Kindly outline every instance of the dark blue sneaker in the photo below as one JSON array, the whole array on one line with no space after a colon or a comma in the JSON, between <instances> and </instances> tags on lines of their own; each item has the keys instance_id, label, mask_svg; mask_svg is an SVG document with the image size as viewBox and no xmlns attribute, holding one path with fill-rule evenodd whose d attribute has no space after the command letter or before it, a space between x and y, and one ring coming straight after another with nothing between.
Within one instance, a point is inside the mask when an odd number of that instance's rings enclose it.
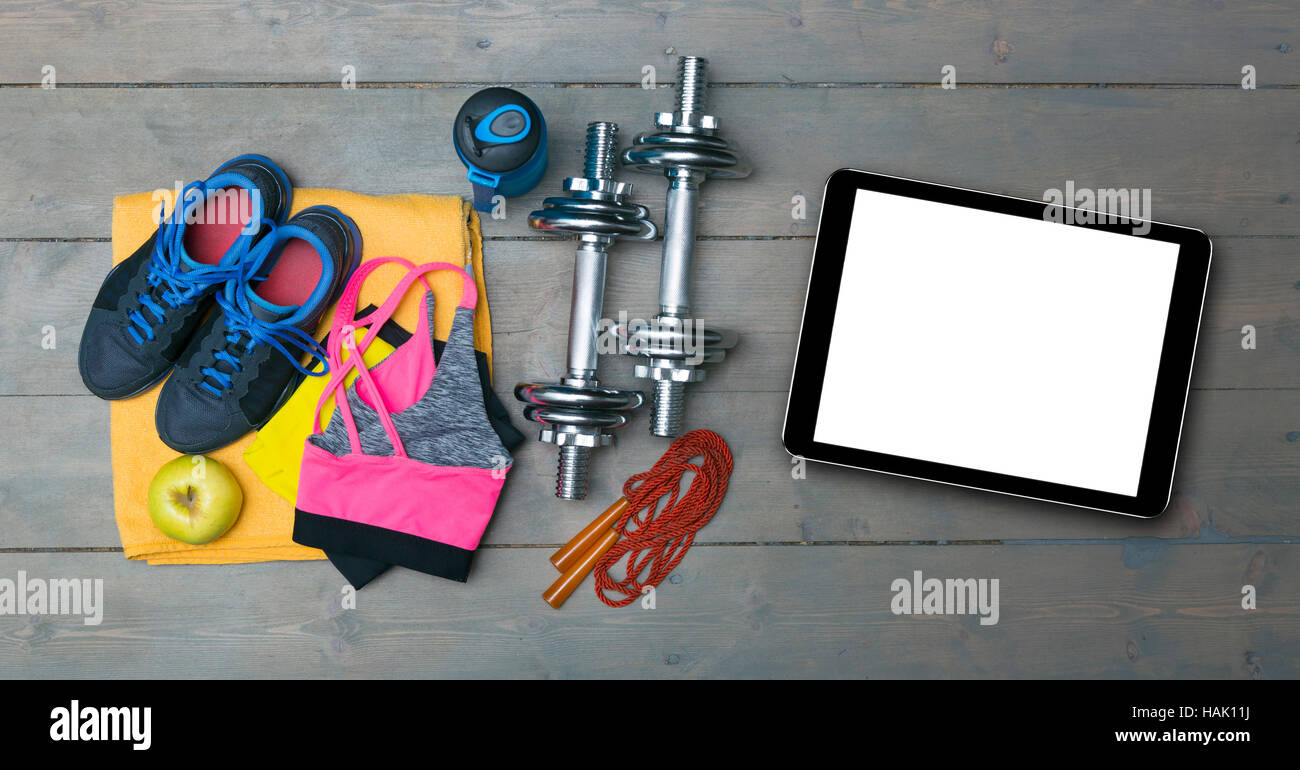
<instances>
[{"instance_id":1,"label":"dark blue sneaker","mask_svg":"<svg viewBox=\"0 0 1300 770\"><path fill-rule=\"evenodd\" d=\"M226 162L206 180L187 184L171 215L135 253L112 269L102 284L85 325L79 348L79 370L86 388L103 399L123 399L148 390L169 373L211 305L216 290L237 274L240 265L258 238L287 217L293 193L287 175L267 157L246 154Z\"/></svg>"},{"instance_id":2,"label":"dark blue sneaker","mask_svg":"<svg viewBox=\"0 0 1300 770\"><path fill-rule=\"evenodd\" d=\"M361 256L361 237L354 223L335 208L320 206L305 209L262 238L248 254L240 274L226 283L216 298L218 309L200 326L159 395L155 416L158 435L169 447L186 454L206 453L232 442L267 422L291 392L295 373L313 374L298 361L304 352L324 362L325 353L313 335L323 312L337 300Z\"/></svg>"}]
</instances>

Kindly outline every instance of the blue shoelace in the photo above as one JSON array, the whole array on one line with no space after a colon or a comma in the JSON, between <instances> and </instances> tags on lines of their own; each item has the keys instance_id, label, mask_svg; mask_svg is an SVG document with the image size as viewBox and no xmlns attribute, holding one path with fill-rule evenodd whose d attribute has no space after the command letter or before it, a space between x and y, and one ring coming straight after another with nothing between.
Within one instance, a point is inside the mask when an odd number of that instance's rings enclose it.
<instances>
[{"instance_id":1,"label":"blue shoelace","mask_svg":"<svg viewBox=\"0 0 1300 770\"><path fill-rule=\"evenodd\" d=\"M165 322L167 309L162 302L174 310L189 305L211 287L237 277L241 260L238 256L228 265L199 265L183 271L181 264L186 213L194 201L203 206L210 188L205 181L195 181L185 187L179 200L155 240L147 277L150 292L136 295L141 308L129 310L127 316L132 325L126 328L136 342L141 345L156 338L154 327L145 317L142 310L149 310L158 325ZM232 248L246 250L251 238L241 234Z\"/></svg>"},{"instance_id":2,"label":"blue shoelace","mask_svg":"<svg viewBox=\"0 0 1300 770\"><path fill-rule=\"evenodd\" d=\"M243 370L240 358L261 344L268 344L287 358L299 372L307 376L321 376L329 372L326 352L313 336L290 324L260 319L253 314L247 291L248 282L266 279L256 277L262 264L276 244L272 234L267 234L247 255L237 276L227 286L227 290L219 293L216 300L223 313L227 329L225 339L228 344L214 353L215 360L230 365L232 372L224 372L212 366L200 368L200 372L215 383L201 382L201 386L214 395L220 397L224 390L232 387L233 375ZM301 353L307 353L323 366L315 371L298 363ZM291 352L287 346L297 348L297 352Z\"/></svg>"}]
</instances>

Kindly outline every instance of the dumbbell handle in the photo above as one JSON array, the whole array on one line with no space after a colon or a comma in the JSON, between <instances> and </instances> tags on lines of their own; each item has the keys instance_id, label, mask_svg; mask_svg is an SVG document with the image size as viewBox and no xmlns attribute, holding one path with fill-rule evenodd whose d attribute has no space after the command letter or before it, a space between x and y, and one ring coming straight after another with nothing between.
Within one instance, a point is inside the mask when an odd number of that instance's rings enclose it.
<instances>
[{"instance_id":1,"label":"dumbbell handle","mask_svg":"<svg viewBox=\"0 0 1300 770\"><path fill-rule=\"evenodd\" d=\"M560 572L568 572L570 568L589 551L594 544L605 536L607 530L611 530L628 505L628 501L624 496L619 499L551 556L550 561Z\"/></svg>"}]
</instances>

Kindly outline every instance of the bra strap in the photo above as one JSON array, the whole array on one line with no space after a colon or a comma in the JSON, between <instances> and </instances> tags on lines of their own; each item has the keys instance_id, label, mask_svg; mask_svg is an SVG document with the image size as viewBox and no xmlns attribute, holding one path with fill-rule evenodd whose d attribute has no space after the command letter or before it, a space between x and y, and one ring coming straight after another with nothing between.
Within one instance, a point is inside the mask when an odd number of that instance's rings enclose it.
<instances>
[{"instance_id":1,"label":"bra strap","mask_svg":"<svg viewBox=\"0 0 1300 770\"><path fill-rule=\"evenodd\" d=\"M472 276L461 266L443 262L426 263L417 265L401 257L386 257L366 261L355 271L339 300L334 316L327 348L331 376L317 404L313 433L321 433L321 409L332 395L345 423L353 453L363 453L354 417L346 396L345 376L355 367L359 378L367 384L376 401L376 410L396 455L406 457L405 449L393 423L386 403L363 359L364 354L384 324L390 319L412 284L419 279L432 294L426 275L443 269L459 272L465 280L458 308L476 309L478 291ZM364 280L377 269L388 264L400 264L407 268L406 273L380 307L360 319L355 318L356 306ZM356 341L355 331L362 327L370 327L359 345ZM342 358L343 350L350 352L347 361Z\"/></svg>"}]
</instances>

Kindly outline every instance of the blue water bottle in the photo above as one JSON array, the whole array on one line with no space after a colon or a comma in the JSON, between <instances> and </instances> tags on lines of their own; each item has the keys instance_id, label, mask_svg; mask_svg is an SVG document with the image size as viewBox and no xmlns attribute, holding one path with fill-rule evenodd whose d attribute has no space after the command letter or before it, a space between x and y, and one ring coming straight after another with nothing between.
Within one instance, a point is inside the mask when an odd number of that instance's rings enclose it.
<instances>
[{"instance_id":1,"label":"blue water bottle","mask_svg":"<svg viewBox=\"0 0 1300 770\"><path fill-rule=\"evenodd\" d=\"M515 197L531 190L541 179L547 167L547 135L545 122L536 104L523 94L509 88L493 87L479 91L468 99L457 114L453 131L453 139L457 154L468 170L467 176L473 187L474 208L480 211L490 211L493 196Z\"/></svg>"}]
</instances>

